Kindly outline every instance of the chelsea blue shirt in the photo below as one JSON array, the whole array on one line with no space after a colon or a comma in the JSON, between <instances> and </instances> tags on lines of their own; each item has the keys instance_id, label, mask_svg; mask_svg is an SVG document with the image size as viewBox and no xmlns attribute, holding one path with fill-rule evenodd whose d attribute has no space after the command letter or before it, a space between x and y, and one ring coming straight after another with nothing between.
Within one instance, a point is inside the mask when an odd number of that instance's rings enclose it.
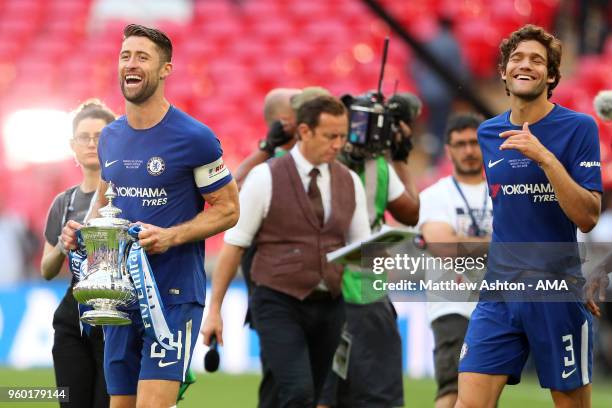
<instances>
[{"instance_id":1,"label":"chelsea blue shirt","mask_svg":"<svg viewBox=\"0 0 612 408\"><path fill-rule=\"evenodd\" d=\"M166 228L192 220L204 207L203 194L211 193L231 182L232 176L223 163L221 143L208 127L176 108L171 106L162 120L152 128L141 130L130 127L124 115L102 130L98 150L102 179L115 185L117 196L113 204L122 210L120 217L133 222L139 221ZM205 295L204 246L201 241L173 247L163 254L149 255L149 259L160 293L165 304L176 304L194 302L204 305Z\"/></svg>"},{"instance_id":2,"label":"chelsea blue shirt","mask_svg":"<svg viewBox=\"0 0 612 408\"><path fill-rule=\"evenodd\" d=\"M493 226L490 258L495 254L496 243L531 243L517 250L523 251L519 256L515 250L515 259L511 263L545 266L551 260L541 254L556 252L560 257L565 250L563 244L555 246L549 243L576 243L577 227L562 210L552 187L543 170L533 161L516 150L498 150L506 139L499 136L501 132L523 128L510 122L510 110L482 123L478 130L478 138L482 152L489 191L493 205ZM560 161L574 181L587 190L602 192L599 144L597 125L592 117L557 105L542 119L529 125L530 132ZM495 267L494 259L489 259L489 267Z\"/></svg>"}]
</instances>

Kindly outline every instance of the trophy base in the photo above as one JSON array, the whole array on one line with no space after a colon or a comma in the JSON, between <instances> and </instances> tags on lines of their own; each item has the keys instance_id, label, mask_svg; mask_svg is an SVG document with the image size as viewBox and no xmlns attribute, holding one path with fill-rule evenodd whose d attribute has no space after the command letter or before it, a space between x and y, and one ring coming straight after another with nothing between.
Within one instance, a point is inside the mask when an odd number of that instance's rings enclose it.
<instances>
[{"instance_id":1,"label":"trophy base","mask_svg":"<svg viewBox=\"0 0 612 408\"><path fill-rule=\"evenodd\" d=\"M111 310L90 310L83 313L81 317L81 321L91 325L112 325L116 326L127 325L131 324L131 321L127 313L121 311Z\"/></svg>"}]
</instances>

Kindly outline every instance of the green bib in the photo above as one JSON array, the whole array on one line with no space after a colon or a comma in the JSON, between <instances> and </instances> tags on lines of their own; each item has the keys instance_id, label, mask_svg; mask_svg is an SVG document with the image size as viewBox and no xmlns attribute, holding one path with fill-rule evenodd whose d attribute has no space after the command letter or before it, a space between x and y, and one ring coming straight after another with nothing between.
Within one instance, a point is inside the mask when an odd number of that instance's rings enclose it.
<instances>
[{"instance_id":1,"label":"green bib","mask_svg":"<svg viewBox=\"0 0 612 408\"><path fill-rule=\"evenodd\" d=\"M388 201L389 170L387 162L382 156L372 160L367 160L358 172L366 191L368 213L371 229L376 232L384 223L384 215ZM362 272L345 267L342 282L342 291L344 299L347 303L362 304L372 303L383 297L386 293L374 290L373 283L376 280L387 280L387 274L378 275Z\"/></svg>"}]
</instances>

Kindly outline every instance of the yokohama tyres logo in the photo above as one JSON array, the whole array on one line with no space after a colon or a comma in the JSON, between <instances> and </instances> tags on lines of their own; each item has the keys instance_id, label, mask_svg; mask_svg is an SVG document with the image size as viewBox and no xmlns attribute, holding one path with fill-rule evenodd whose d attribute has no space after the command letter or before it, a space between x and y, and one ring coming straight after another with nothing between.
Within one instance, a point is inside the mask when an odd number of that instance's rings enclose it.
<instances>
[{"instance_id":1,"label":"yokohama tyres logo","mask_svg":"<svg viewBox=\"0 0 612 408\"><path fill-rule=\"evenodd\" d=\"M494 199L498 196L501 191L504 196L518 196L529 195L533 197L533 202L547 202L558 201L551 183L528 183L526 184L493 184L489 185L491 198Z\"/></svg>"}]
</instances>

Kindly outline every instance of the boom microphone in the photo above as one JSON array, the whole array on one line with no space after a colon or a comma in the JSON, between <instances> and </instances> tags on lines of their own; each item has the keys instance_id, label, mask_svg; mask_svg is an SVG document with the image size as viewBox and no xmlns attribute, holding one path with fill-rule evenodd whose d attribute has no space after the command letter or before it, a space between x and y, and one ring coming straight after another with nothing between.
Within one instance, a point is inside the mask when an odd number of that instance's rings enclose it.
<instances>
[{"instance_id":1,"label":"boom microphone","mask_svg":"<svg viewBox=\"0 0 612 408\"><path fill-rule=\"evenodd\" d=\"M612 120L612 90L604 90L599 92L597 96L593 99L595 110L598 116L603 120Z\"/></svg>"},{"instance_id":2,"label":"boom microphone","mask_svg":"<svg viewBox=\"0 0 612 408\"><path fill-rule=\"evenodd\" d=\"M218 344L216 336L214 334L211 336L209 349L205 355L204 360L204 367L207 372L214 372L218 369L220 361L220 357L218 351Z\"/></svg>"}]
</instances>

